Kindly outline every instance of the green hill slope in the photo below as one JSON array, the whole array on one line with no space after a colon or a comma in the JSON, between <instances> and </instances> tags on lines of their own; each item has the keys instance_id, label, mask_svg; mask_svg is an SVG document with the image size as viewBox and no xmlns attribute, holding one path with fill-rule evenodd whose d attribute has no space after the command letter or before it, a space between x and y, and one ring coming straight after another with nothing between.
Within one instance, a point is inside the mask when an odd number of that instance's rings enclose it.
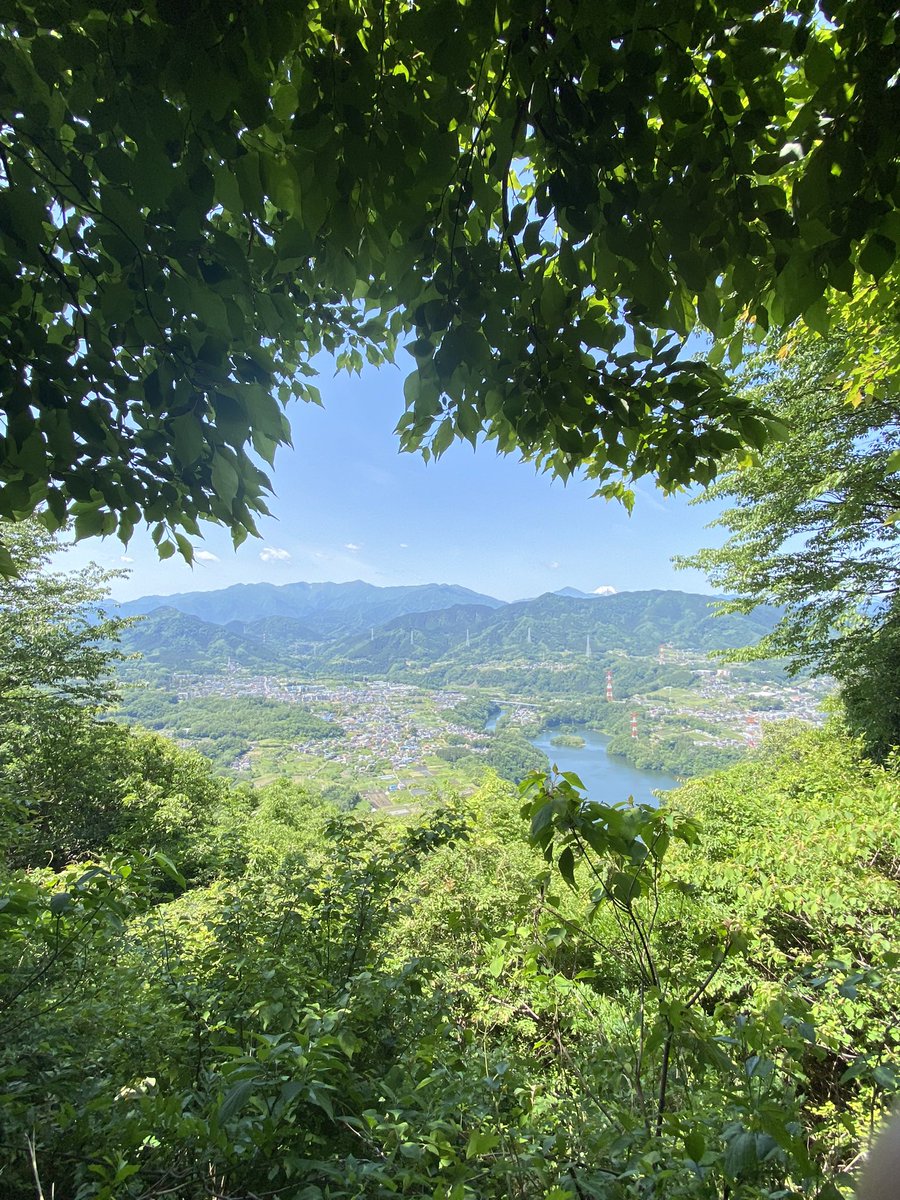
<instances>
[{"instance_id":1,"label":"green hill slope","mask_svg":"<svg viewBox=\"0 0 900 1200\"><path fill-rule=\"evenodd\" d=\"M394 677L429 672L431 681L465 682L467 676L491 663L553 674L562 666L577 675L576 685L593 691L601 686L613 653L655 657L661 646L700 654L753 643L776 623L777 611L762 608L747 616L714 617L711 597L671 591L646 591L587 599L553 594L498 607L482 604L453 605L432 611L405 613L360 629L361 608L351 603L341 619L333 609L327 619L335 624L330 638L313 625L288 616L271 616L252 621L233 620L224 626L168 607L152 611L123 635L124 649L142 654L146 663L187 671L214 671L236 666L256 671Z\"/></svg>"}]
</instances>

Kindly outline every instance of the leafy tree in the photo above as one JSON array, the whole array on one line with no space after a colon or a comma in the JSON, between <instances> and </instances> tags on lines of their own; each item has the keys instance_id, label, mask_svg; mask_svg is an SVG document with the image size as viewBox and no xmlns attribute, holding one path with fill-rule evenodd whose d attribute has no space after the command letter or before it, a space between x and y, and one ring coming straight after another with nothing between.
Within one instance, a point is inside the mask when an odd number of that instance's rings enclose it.
<instances>
[{"instance_id":1,"label":"leafy tree","mask_svg":"<svg viewBox=\"0 0 900 1200\"><path fill-rule=\"evenodd\" d=\"M687 731L682 730L677 723L662 722L662 727L652 739L636 739L624 730L612 737L607 746L607 753L624 758L640 769L663 771L673 774L682 780L699 775L705 775L738 762L746 753L745 747L721 747L712 742L697 743L695 729L700 722L692 722L692 728Z\"/></svg>"},{"instance_id":2,"label":"leafy tree","mask_svg":"<svg viewBox=\"0 0 900 1200\"><path fill-rule=\"evenodd\" d=\"M482 731L491 717L499 712L499 706L493 701L480 696L470 696L456 704L447 714L451 720L477 731Z\"/></svg>"},{"instance_id":3,"label":"leafy tree","mask_svg":"<svg viewBox=\"0 0 900 1200\"><path fill-rule=\"evenodd\" d=\"M201 755L188 753L158 735L131 731L107 719L108 709L119 693L113 672L120 657L114 641L126 620L106 617L101 607L110 575L93 565L76 572L49 571L47 565L51 553L60 549L52 536L35 521L4 528L18 574L0 577L0 861L23 867L51 866L56 869L92 854L160 848L180 859L189 875L208 868L218 853L211 830L228 809L228 791Z\"/></svg>"},{"instance_id":4,"label":"leafy tree","mask_svg":"<svg viewBox=\"0 0 900 1200\"><path fill-rule=\"evenodd\" d=\"M857 404L874 396L884 397L893 393L900 368L900 315L897 298L900 293L900 268L895 260L892 267L879 277L868 281L838 307L834 315L847 333L847 360L844 365L844 390L851 403ZM873 254L883 255L883 266L891 257L890 251L877 239L873 239L872 248ZM895 211L891 219L895 225L900 223Z\"/></svg>"},{"instance_id":5,"label":"leafy tree","mask_svg":"<svg viewBox=\"0 0 900 1200\"><path fill-rule=\"evenodd\" d=\"M820 326L834 292L885 278L897 254L895 28L875 0L820 4L728 0L546 7L528 2L337 0L277 8L227 4L38 5L12 0L0 21L0 379L4 407L0 515L16 518L44 507L48 523L74 517L76 534L129 534L146 517L162 554L190 554L200 519L224 523L240 541L264 511L269 481L258 465L290 438L283 407L291 397L316 401L311 358L324 349L349 369L384 361L404 339L414 357L401 445L438 456L456 435L475 442L480 432L563 476L584 463L604 494L631 497L618 475L654 473L664 486L710 480L723 453L769 437L768 417L713 368L680 356L681 343L699 320L718 337L728 336L748 306L760 329L804 318Z\"/></svg>"},{"instance_id":6,"label":"leafy tree","mask_svg":"<svg viewBox=\"0 0 900 1200\"><path fill-rule=\"evenodd\" d=\"M59 552L60 544L36 521L0 525L0 539L6 543L14 575L0 578L0 698L4 715L43 704L106 707L117 694L114 667L118 657L113 642L129 621L106 616L101 606L114 573L103 571L93 564L77 572L57 572L47 569L52 555Z\"/></svg>"},{"instance_id":7,"label":"leafy tree","mask_svg":"<svg viewBox=\"0 0 900 1200\"><path fill-rule=\"evenodd\" d=\"M479 756L485 764L495 771L502 778L517 784L524 776L533 771L547 768L547 756L531 744L521 731L511 728L506 728L493 735L484 754Z\"/></svg>"},{"instance_id":8,"label":"leafy tree","mask_svg":"<svg viewBox=\"0 0 900 1200\"><path fill-rule=\"evenodd\" d=\"M875 742L883 745L900 740L900 694L895 673L885 663L896 660L900 574L900 529L895 522L900 505L900 464L896 450L900 428L894 395L873 398L857 407L846 403L841 378L846 342L838 338L792 341L779 350L754 355L743 376L744 387L767 401L791 430L791 436L749 459L735 459L704 498L732 500L735 504L712 523L730 532L725 544L680 561L706 571L715 584L733 597L719 606L726 612L748 612L761 602L783 607L780 623L745 654L758 658L788 655L795 669L809 666L838 677L862 724L876 718Z\"/></svg>"},{"instance_id":9,"label":"leafy tree","mask_svg":"<svg viewBox=\"0 0 900 1200\"><path fill-rule=\"evenodd\" d=\"M31 834L59 789L77 792L89 774L88 764L105 758L109 732L94 725L93 715L110 703L117 691L113 671L117 655L112 643L124 622L105 617L100 606L109 576L92 565L78 572L50 572L47 567L51 553L58 549L53 537L34 520L12 525L4 523L0 535L7 543L16 576L0 573L0 823L3 827L3 848L28 857L34 848L19 823L25 815ZM91 820L85 810L70 813L58 823L60 832L71 815L84 829ZM40 853L37 860L47 862L46 853Z\"/></svg>"},{"instance_id":10,"label":"leafy tree","mask_svg":"<svg viewBox=\"0 0 900 1200\"><path fill-rule=\"evenodd\" d=\"M863 625L845 638L838 670L841 682L841 696L847 720L853 729L864 738L871 754L880 759L886 757L900 742L900 603L895 595L879 615L880 619L874 626Z\"/></svg>"}]
</instances>

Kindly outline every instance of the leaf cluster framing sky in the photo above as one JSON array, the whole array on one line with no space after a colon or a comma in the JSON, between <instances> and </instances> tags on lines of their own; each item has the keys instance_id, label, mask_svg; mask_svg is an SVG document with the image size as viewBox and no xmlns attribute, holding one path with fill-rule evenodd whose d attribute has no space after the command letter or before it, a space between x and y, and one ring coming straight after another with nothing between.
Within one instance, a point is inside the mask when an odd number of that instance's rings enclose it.
<instances>
[{"instance_id":1,"label":"leaf cluster framing sky","mask_svg":"<svg viewBox=\"0 0 900 1200\"><path fill-rule=\"evenodd\" d=\"M509 601L569 586L589 591L604 587L626 590L665 588L705 592L711 589L700 572L675 571L668 559L721 539L717 532L703 530L716 511L710 506L690 506L686 494L666 498L648 481L640 482L633 516L617 504L592 497L593 484L578 478L564 485L512 456L499 456L492 445L453 444L437 462L425 463L418 455L399 452L394 427L403 410L401 368L365 369L360 377L323 371L320 383L325 407L294 404L290 412L295 447L277 452L271 518L260 521L261 540L250 539L234 552L228 532L210 526L192 569L178 557L158 562L149 535L139 530L126 550L115 538L84 540L62 558L68 567L92 560L107 568L127 567L129 574L112 589L116 599L225 587L235 583L364 580L376 585L456 583Z\"/></svg>"}]
</instances>

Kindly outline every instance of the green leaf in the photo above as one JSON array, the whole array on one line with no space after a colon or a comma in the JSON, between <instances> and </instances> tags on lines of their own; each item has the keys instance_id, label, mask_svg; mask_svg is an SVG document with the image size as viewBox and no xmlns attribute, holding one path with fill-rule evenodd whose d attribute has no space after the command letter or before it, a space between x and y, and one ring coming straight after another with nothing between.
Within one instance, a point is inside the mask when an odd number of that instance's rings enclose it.
<instances>
[{"instance_id":1,"label":"green leaf","mask_svg":"<svg viewBox=\"0 0 900 1200\"><path fill-rule=\"evenodd\" d=\"M473 1131L469 1137L465 1154L467 1159L485 1154L497 1147L500 1143L500 1136L494 1133Z\"/></svg>"},{"instance_id":2,"label":"green leaf","mask_svg":"<svg viewBox=\"0 0 900 1200\"><path fill-rule=\"evenodd\" d=\"M727 1145L723 1163L724 1170L727 1177L736 1181L754 1172L757 1165L757 1156L756 1135L745 1130L730 1139Z\"/></svg>"},{"instance_id":3,"label":"green leaf","mask_svg":"<svg viewBox=\"0 0 900 1200\"><path fill-rule=\"evenodd\" d=\"M452 420L448 417L442 421L434 435L431 444L431 452L437 458L447 449L453 440L454 434L454 429Z\"/></svg>"},{"instance_id":4,"label":"green leaf","mask_svg":"<svg viewBox=\"0 0 900 1200\"><path fill-rule=\"evenodd\" d=\"M817 87L826 83L834 70L835 64L834 54L822 36L814 36L809 39L803 62L805 74L810 81Z\"/></svg>"},{"instance_id":5,"label":"green leaf","mask_svg":"<svg viewBox=\"0 0 900 1200\"><path fill-rule=\"evenodd\" d=\"M443 378L449 378L461 363L470 369L476 369L490 361L490 349L483 333L469 325L456 325L446 333L434 357L434 366Z\"/></svg>"},{"instance_id":6,"label":"green leaf","mask_svg":"<svg viewBox=\"0 0 900 1200\"><path fill-rule=\"evenodd\" d=\"M242 1080L229 1089L218 1108L217 1117L219 1123L225 1123L241 1109L250 1097L258 1088L258 1082L255 1078L251 1080Z\"/></svg>"},{"instance_id":7,"label":"green leaf","mask_svg":"<svg viewBox=\"0 0 900 1200\"><path fill-rule=\"evenodd\" d=\"M826 297L822 296L802 314L806 324L816 332L823 336L827 336L831 322L829 306Z\"/></svg>"},{"instance_id":8,"label":"green leaf","mask_svg":"<svg viewBox=\"0 0 900 1200\"><path fill-rule=\"evenodd\" d=\"M549 329L554 330L558 328L566 308L566 290L557 275L551 274L544 278L540 299L540 311L542 319Z\"/></svg>"},{"instance_id":9,"label":"green leaf","mask_svg":"<svg viewBox=\"0 0 900 1200\"><path fill-rule=\"evenodd\" d=\"M213 461L211 475L213 488L217 497L229 507L237 495L239 488L239 478L235 469L229 461L220 454L217 454Z\"/></svg>"},{"instance_id":10,"label":"green leaf","mask_svg":"<svg viewBox=\"0 0 900 1200\"><path fill-rule=\"evenodd\" d=\"M23 245L41 245L45 240L44 222L46 215L44 198L36 192L20 186L0 192L0 229L8 233L18 242Z\"/></svg>"},{"instance_id":11,"label":"green leaf","mask_svg":"<svg viewBox=\"0 0 900 1200\"><path fill-rule=\"evenodd\" d=\"M199 460L204 448L203 427L194 416L185 415L174 419L170 425L173 450L180 463L185 466L191 466Z\"/></svg>"},{"instance_id":12,"label":"green leaf","mask_svg":"<svg viewBox=\"0 0 900 1200\"><path fill-rule=\"evenodd\" d=\"M685 1137L685 1148L688 1155L692 1160L698 1163L701 1161L706 1150L706 1143L703 1134L698 1130L693 1130Z\"/></svg>"},{"instance_id":13,"label":"green leaf","mask_svg":"<svg viewBox=\"0 0 900 1200\"><path fill-rule=\"evenodd\" d=\"M627 907L631 907L635 900L639 898L641 894L640 882L638 876L625 872L617 871L611 875L608 886L614 897Z\"/></svg>"},{"instance_id":14,"label":"green leaf","mask_svg":"<svg viewBox=\"0 0 900 1200\"><path fill-rule=\"evenodd\" d=\"M761 1163L768 1161L775 1157L779 1153L780 1148L778 1143L773 1136L765 1132L756 1133L756 1151L757 1161Z\"/></svg>"},{"instance_id":15,"label":"green leaf","mask_svg":"<svg viewBox=\"0 0 900 1200\"><path fill-rule=\"evenodd\" d=\"M298 108L299 98L297 89L294 85L287 83L279 86L273 96L273 109L276 116L281 120L286 121L293 117Z\"/></svg>"},{"instance_id":16,"label":"green leaf","mask_svg":"<svg viewBox=\"0 0 900 1200\"><path fill-rule=\"evenodd\" d=\"M253 152L244 152L233 164L234 173L237 181L242 204L244 208L251 212L257 212L261 209L263 198L263 188L260 176L259 156Z\"/></svg>"},{"instance_id":17,"label":"green leaf","mask_svg":"<svg viewBox=\"0 0 900 1200\"><path fill-rule=\"evenodd\" d=\"M868 241L858 257L858 266L879 281L893 265L896 258L897 247L894 242L879 234L875 234Z\"/></svg>"},{"instance_id":18,"label":"green leaf","mask_svg":"<svg viewBox=\"0 0 900 1200\"><path fill-rule=\"evenodd\" d=\"M868 1059L864 1056L858 1056L842 1074L839 1082L844 1083L859 1078L869 1072L869 1064Z\"/></svg>"},{"instance_id":19,"label":"green leaf","mask_svg":"<svg viewBox=\"0 0 900 1200\"><path fill-rule=\"evenodd\" d=\"M567 847L559 854L557 861L557 866L563 878L572 889L576 887L574 875L575 861L571 848Z\"/></svg>"},{"instance_id":20,"label":"green leaf","mask_svg":"<svg viewBox=\"0 0 900 1200\"><path fill-rule=\"evenodd\" d=\"M846 1193L842 1192L832 1181L827 1181L816 1191L816 1200L846 1200Z\"/></svg>"},{"instance_id":21,"label":"green leaf","mask_svg":"<svg viewBox=\"0 0 900 1200\"><path fill-rule=\"evenodd\" d=\"M165 875L182 888L186 888L187 884L185 878L178 870L173 862L166 854L158 850L152 854L152 861L156 863L163 871Z\"/></svg>"},{"instance_id":22,"label":"green leaf","mask_svg":"<svg viewBox=\"0 0 900 1200\"><path fill-rule=\"evenodd\" d=\"M318 1084L308 1088L307 1093L310 1103L323 1110L330 1118L334 1118L334 1113L332 1101L325 1084Z\"/></svg>"},{"instance_id":23,"label":"green leaf","mask_svg":"<svg viewBox=\"0 0 900 1200\"><path fill-rule=\"evenodd\" d=\"M873 1078L878 1085L883 1088L892 1091L896 1090L898 1085L898 1077L896 1071L888 1064L879 1064L873 1068L872 1074Z\"/></svg>"},{"instance_id":24,"label":"green leaf","mask_svg":"<svg viewBox=\"0 0 900 1200\"><path fill-rule=\"evenodd\" d=\"M344 1029L338 1033L338 1043L341 1049L348 1058L352 1058L359 1049L362 1044L359 1038L351 1031Z\"/></svg>"},{"instance_id":25,"label":"green leaf","mask_svg":"<svg viewBox=\"0 0 900 1200\"><path fill-rule=\"evenodd\" d=\"M305 1089L305 1085L303 1081L299 1080L287 1080L281 1087L279 1093L279 1097L283 1105L287 1106L292 1103Z\"/></svg>"}]
</instances>

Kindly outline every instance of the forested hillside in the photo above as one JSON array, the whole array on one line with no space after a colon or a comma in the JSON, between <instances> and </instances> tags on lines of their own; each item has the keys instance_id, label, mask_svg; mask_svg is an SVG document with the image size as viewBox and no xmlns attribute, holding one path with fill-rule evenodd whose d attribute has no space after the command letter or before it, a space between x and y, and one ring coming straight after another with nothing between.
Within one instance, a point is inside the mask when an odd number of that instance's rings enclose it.
<instances>
[{"instance_id":1,"label":"forested hillside","mask_svg":"<svg viewBox=\"0 0 900 1200\"><path fill-rule=\"evenodd\" d=\"M75 626L62 645L58 595L69 597L68 624L82 603L96 603L102 580L53 582L25 538L25 591L7 585L1 610L20 632L4 648L3 803L4 904L0 908L0 1076L5 1091L0 1186L5 1196L55 1195L122 1197L286 1194L293 1196L632 1196L662 1185L666 1196L841 1196L876 1109L896 1090L900 844L895 818L900 785L895 765L874 766L840 727L771 740L750 763L685 787L662 809L585 804L568 780L534 776L517 792L494 778L465 800L450 793L407 820L341 813L314 787L277 782L256 791L217 780L206 761L153 734L129 732L103 718L106 657L94 654L96 625ZM52 692L18 675L49 648L58 658ZM26 627L16 605L42 596L54 602Z\"/></svg>"},{"instance_id":2,"label":"forested hillside","mask_svg":"<svg viewBox=\"0 0 900 1200\"><path fill-rule=\"evenodd\" d=\"M453 604L432 610L408 609L384 622L377 617L395 601L377 595L392 589L369 588L369 603L361 611L352 598L355 585L330 585L338 595L342 586L352 589L344 604L329 608L326 624L310 624L317 618L306 609L305 622L291 616L221 622L199 618L177 607L183 600L176 596L170 605L154 608L122 633L122 646L140 653L142 662L191 671L223 670L230 665L266 670L301 668L309 673L389 676L428 668L433 682L463 680L473 668L487 663L547 665L561 658L583 659L600 680L611 652L621 651L638 656L656 656L661 645L704 653L754 644L773 630L781 614L763 604L749 613L716 617L713 597L672 591L633 592L587 599L551 594L509 605ZM427 600L427 589L404 589L404 605ZM121 615L150 606L151 599L116 608ZM200 592L193 607L212 613L218 612L215 596L206 611ZM450 597L465 589L443 589Z\"/></svg>"}]
</instances>

